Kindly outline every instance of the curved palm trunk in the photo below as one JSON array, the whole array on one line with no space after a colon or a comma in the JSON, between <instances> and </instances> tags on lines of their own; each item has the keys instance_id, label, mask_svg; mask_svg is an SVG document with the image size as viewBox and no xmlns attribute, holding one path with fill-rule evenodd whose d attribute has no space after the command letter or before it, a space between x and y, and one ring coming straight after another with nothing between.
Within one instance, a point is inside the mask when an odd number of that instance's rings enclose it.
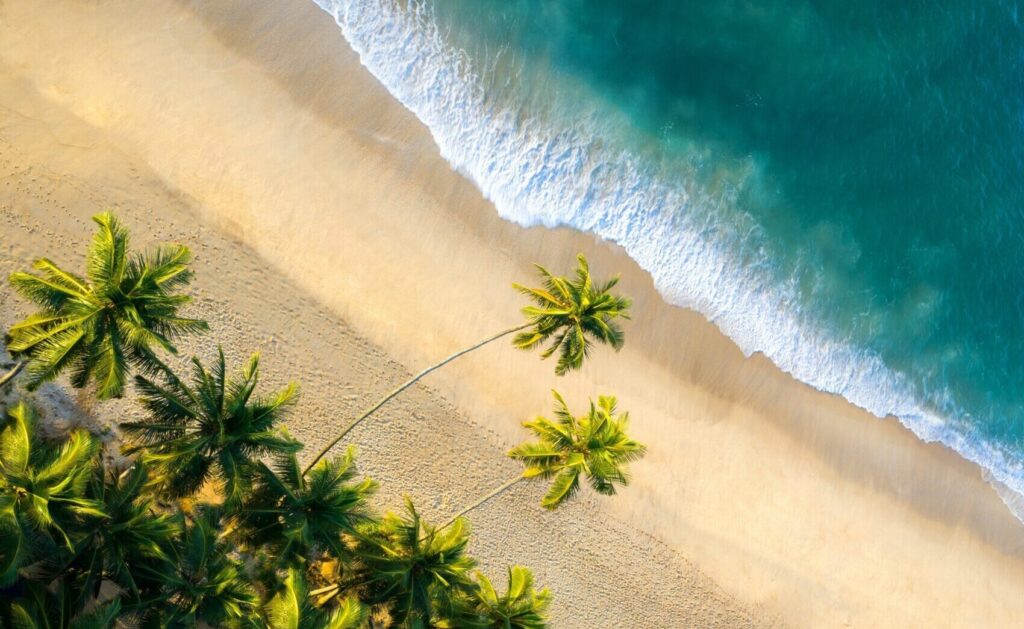
<instances>
[{"instance_id":1,"label":"curved palm trunk","mask_svg":"<svg viewBox=\"0 0 1024 629\"><path fill-rule=\"evenodd\" d=\"M461 517L473 510L481 506L493 498L503 493L517 484L522 481L527 480L527 477L520 475L507 482L457 513L438 527L436 530L441 530L449 526Z\"/></svg>"},{"instance_id":2,"label":"curved palm trunk","mask_svg":"<svg viewBox=\"0 0 1024 629\"><path fill-rule=\"evenodd\" d=\"M514 327L505 330L451 355L439 362L423 370L385 396L364 412L344 429L338 436L322 449L306 468L302 472L303 476L353 429L392 399L427 375L463 355L480 348L498 339L531 326L532 322Z\"/></svg>"},{"instance_id":3,"label":"curved palm trunk","mask_svg":"<svg viewBox=\"0 0 1024 629\"><path fill-rule=\"evenodd\" d=\"M0 388L6 385L15 378L25 365L25 361L20 359L9 372L0 377Z\"/></svg>"}]
</instances>

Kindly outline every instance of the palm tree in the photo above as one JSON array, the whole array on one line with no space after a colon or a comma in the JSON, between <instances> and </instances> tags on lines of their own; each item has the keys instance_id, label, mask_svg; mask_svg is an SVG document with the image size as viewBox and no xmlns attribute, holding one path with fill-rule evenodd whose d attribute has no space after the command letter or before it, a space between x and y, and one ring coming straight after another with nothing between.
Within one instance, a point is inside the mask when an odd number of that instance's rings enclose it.
<instances>
[{"instance_id":1,"label":"palm tree","mask_svg":"<svg viewBox=\"0 0 1024 629\"><path fill-rule=\"evenodd\" d=\"M341 536L354 533L359 525L371 520L371 513L368 501L376 490L376 483L370 479L354 482L357 474L354 449L350 448L344 457L321 461L305 478L301 475L298 461L294 454L280 455L274 470L260 461L256 467L257 481L255 489L245 500L241 511L242 529L247 542L265 549L274 560L274 566L299 566L326 549L336 558L347 556Z\"/></svg>"},{"instance_id":2,"label":"palm tree","mask_svg":"<svg viewBox=\"0 0 1024 629\"><path fill-rule=\"evenodd\" d=\"M443 529L424 524L410 499L406 498L407 517L389 513L380 522L368 524L353 536L350 551L355 558L356 573L347 580L310 592L316 596L357 588L362 598L367 604L385 607L394 626L428 626L434 615L434 601L442 592L471 586L469 575L476 563L466 552L469 541L468 524L462 519Z\"/></svg>"},{"instance_id":3,"label":"palm tree","mask_svg":"<svg viewBox=\"0 0 1024 629\"><path fill-rule=\"evenodd\" d=\"M159 368L164 380L160 383L140 375L135 377L141 403L150 415L143 421L122 423L121 427L134 443L124 450L129 454L144 450L147 463L152 467L157 485L170 496L178 498L194 494L212 477L224 482L225 504L239 505L249 482L249 471L258 457L290 454L299 450L301 445L276 427L292 404L297 390L293 383L269 398L253 397L259 378L259 356L252 356L239 377L228 377L223 350L218 347L218 359L212 370L207 370L197 358L193 358L192 386L184 382L167 367Z\"/></svg>"},{"instance_id":4,"label":"palm tree","mask_svg":"<svg viewBox=\"0 0 1024 629\"><path fill-rule=\"evenodd\" d=\"M615 484L627 485L629 480L625 465L642 457L646 450L645 446L629 438L625 431L628 425L628 413L616 414L616 397L600 396L596 405L592 401L587 415L574 417L560 394L554 390L556 420L539 417L523 424L538 437L537 441L520 444L509 451L509 456L522 462L526 466L522 473L453 516L443 527L454 521L520 482L537 477L554 480L540 505L550 510L556 509L574 496L579 488L581 475L585 476L594 490L603 495L616 494Z\"/></svg>"},{"instance_id":5,"label":"palm tree","mask_svg":"<svg viewBox=\"0 0 1024 629\"><path fill-rule=\"evenodd\" d=\"M368 610L354 597L346 597L339 606L330 610L319 609L311 603L305 579L300 571L292 569L287 574L280 590L264 605L263 609L266 625L270 629L359 629L363 627L368 615Z\"/></svg>"},{"instance_id":6,"label":"palm tree","mask_svg":"<svg viewBox=\"0 0 1024 629\"><path fill-rule=\"evenodd\" d=\"M550 340L554 341L540 356L546 359L558 351L559 357L555 371L557 375L563 375L572 370L580 369L594 342L610 345L617 351L622 347L624 340L623 332L615 320L619 318L628 319L631 300L610 293L619 280L617 276L596 286L592 280L587 261L583 254L578 254L575 279L556 276L541 265L535 265L543 281L543 288L531 288L516 283L512 286L537 304L524 307L522 311L528 322L504 330L450 356L420 372L378 401L352 422L316 456L306 469L310 468L353 429L392 399L427 375L463 355L510 334L519 333L513 340L513 346L526 350L533 349Z\"/></svg>"},{"instance_id":7,"label":"palm tree","mask_svg":"<svg viewBox=\"0 0 1024 629\"><path fill-rule=\"evenodd\" d=\"M38 430L38 417L23 400L9 410L6 424L0 432L0 586L11 584L17 579L21 568L42 557L52 557L59 549L50 537L51 532L58 534L64 548L72 552L76 549L68 530L84 518L106 518L100 504L85 495L99 444L98 440L84 430L74 430L61 442L44 442Z\"/></svg>"},{"instance_id":8,"label":"palm tree","mask_svg":"<svg viewBox=\"0 0 1024 629\"><path fill-rule=\"evenodd\" d=\"M96 522L75 541L75 553L57 575L76 574L81 584L80 589L87 600L99 597L101 584L107 580L137 600L147 585L146 581L139 582L138 568L145 563L167 561L179 524L169 513L158 511L151 496L145 490L147 471L143 461L136 461L132 466L118 473L108 471L100 464L90 484L89 496L100 504L106 517Z\"/></svg>"},{"instance_id":9,"label":"palm tree","mask_svg":"<svg viewBox=\"0 0 1024 629\"><path fill-rule=\"evenodd\" d=\"M439 629L545 629L547 625L546 613L550 603L550 593L546 588L538 592L533 588L533 576L529 569L519 566L511 566L509 570L509 583L507 592L500 597L485 575L478 573L476 588L460 590L443 602L443 619L435 625Z\"/></svg>"},{"instance_id":10,"label":"palm tree","mask_svg":"<svg viewBox=\"0 0 1024 629\"><path fill-rule=\"evenodd\" d=\"M173 546L172 555L167 561L145 563L138 567L153 585L151 594L147 599L127 607L131 611L158 622L161 627L193 627L203 625L217 627L239 623L255 615L258 610L259 602L255 589L246 577L243 564L232 556L233 547L218 531L222 529L222 511L215 506L203 505L196 509L179 527L180 533Z\"/></svg>"},{"instance_id":11,"label":"palm tree","mask_svg":"<svg viewBox=\"0 0 1024 629\"><path fill-rule=\"evenodd\" d=\"M10 328L7 343L10 353L26 362L30 389L69 369L73 386L81 389L92 379L95 384L97 398L121 397L130 364L149 369L159 363L155 350L177 353L172 341L180 336L207 330L206 322L180 316L177 311L191 299L176 292L190 281L190 252L186 247L175 245L164 246L148 253L128 254L129 235L113 215L105 212L92 217L99 227L88 251L84 278L64 270L48 259L42 258L33 263L38 275L16 271L10 277L10 282L19 293L39 307L39 311Z\"/></svg>"},{"instance_id":12,"label":"palm tree","mask_svg":"<svg viewBox=\"0 0 1024 629\"><path fill-rule=\"evenodd\" d=\"M555 371L558 376L581 368L592 347L592 342L607 344L617 351L623 346L624 335L615 318L629 319L630 299L614 295L610 292L620 279L615 277L597 286L593 283L585 257L579 253L575 280L553 275L542 266L536 265L543 280L544 288L532 288L515 284L515 288L533 300L537 305L523 308L523 314L530 318L530 329L519 333L513 340L514 347L528 350L553 340L549 347L540 355L546 359L557 352L559 356Z\"/></svg>"}]
</instances>

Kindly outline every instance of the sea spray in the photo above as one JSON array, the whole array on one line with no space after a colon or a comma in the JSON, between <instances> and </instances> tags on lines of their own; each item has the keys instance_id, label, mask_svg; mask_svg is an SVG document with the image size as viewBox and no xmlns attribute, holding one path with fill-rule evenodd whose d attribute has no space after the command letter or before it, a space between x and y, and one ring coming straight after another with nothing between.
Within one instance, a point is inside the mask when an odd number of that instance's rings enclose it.
<instances>
[{"instance_id":1,"label":"sea spray","mask_svg":"<svg viewBox=\"0 0 1024 629\"><path fill-rule=\"evenodd\" d=\"M706 194L697 178L681 180L679 168L655 168L628 145L614 141L615 110L581 104L569 123L537 104L531 109L503 102L486 89L488 79L469 56L446 39L426 4L383 0L316 0L336 21L365 66L429 128L444 158L479 187L503 217L522 225L566 226L592 233L622 246L630 257L653 276L657 290L672 304L698 310L749 354L760 351L786 372L818 389L837 394L879 417L895 416L925 442L941 442L987 470L1007 504L1021 518L1024 470L1019 453L978 433L968 415L944 412L956 406L951 393L941 384L926 390L886 364L879 353L840 336L802 307L799 289L772 267L762 227L725 192ZM762 176L756 158L749 158L740 177L755 179ZM599 102L596 96L578 102Z\"/></svg>"}]
</instances>

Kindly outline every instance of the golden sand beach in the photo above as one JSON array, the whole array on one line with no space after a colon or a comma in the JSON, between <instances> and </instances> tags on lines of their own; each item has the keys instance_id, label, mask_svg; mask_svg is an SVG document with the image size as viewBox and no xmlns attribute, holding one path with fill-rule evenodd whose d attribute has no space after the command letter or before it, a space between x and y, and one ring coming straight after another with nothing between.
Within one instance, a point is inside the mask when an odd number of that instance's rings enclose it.
<instances>
[{"instance_id":1,"label":"golden sand beach","mask_svg":"<svg viewBox=\"0 0 1024 629\"><path fill-rule=\"evenodd\" d=\"M426 129L362 68L331 18L308 0L131 1L3 0L0 4L0 270L5 275L45 253L60 263L76 261L90 233L88 216L111 207L132 227L137 243L169 239L190 244L197 255L196 306L235 359L259 349L273 381L299 380L304 396L288 428L315 450L375 393L386 391L424 365L516 322L521 301L509 283L531 279L533 261L562 271L583 251L597 276L622 273L622 290L636 299L625 347L618 355L603 347L582 373L559 378L535 356L498 343L459 360L352 433L365 471L383 483L382 505L397 506L404 492L416 498L427 517L441 518L517 471L503 452L523 436L519 422L549 409L551 387L581 404L591 395L614 393L632 417L632 431L650 449L627 489L613 499L591 496L555 514L539 509L540 487L522 486L472 513L475 553L492 573L513 561L530 566L555 595L554 627L814 626L891 627L1014 627L1024 618L1024 527L1010 514L978 469L942 446L923 444L894 419L882 420L795 381L760 356L748 357L700 315L664 304L647 275L613 245L570 230L523 229L503 221L475 187L444 162ZM25 310L6 288L0 292L0 324L7 327ZM132 410L116 404L98 411L111 423ZM209 356L212 340L199 338L183 349Z\"/></svg>"}]
</instances>

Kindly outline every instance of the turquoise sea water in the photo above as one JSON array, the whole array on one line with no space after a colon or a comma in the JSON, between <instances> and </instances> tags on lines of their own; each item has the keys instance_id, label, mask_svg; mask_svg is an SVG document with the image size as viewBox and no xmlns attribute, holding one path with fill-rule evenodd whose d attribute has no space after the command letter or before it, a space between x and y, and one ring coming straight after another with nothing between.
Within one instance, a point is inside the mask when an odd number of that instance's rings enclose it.
<instances>
[{"instance_id":1,"label":"turquoise sea water","mask_svg":"<svg viewBox=\"0 0 1024 629\"><path fill-rule=\"evenodd\" d=\"M570 225L616 241L653 276L666 300L702 311L748 352L762 351L778 365L816 387L842 395L880 416L895 415L925 440L940 440L980 464L1018 493L1024 490L1024 312L1024 34L1017 2L768 1L468 0L316 0L335 17L365 65L431 129L446 159L476 182L504 216L523 224Z\"/></svg>"}]
</instances>

